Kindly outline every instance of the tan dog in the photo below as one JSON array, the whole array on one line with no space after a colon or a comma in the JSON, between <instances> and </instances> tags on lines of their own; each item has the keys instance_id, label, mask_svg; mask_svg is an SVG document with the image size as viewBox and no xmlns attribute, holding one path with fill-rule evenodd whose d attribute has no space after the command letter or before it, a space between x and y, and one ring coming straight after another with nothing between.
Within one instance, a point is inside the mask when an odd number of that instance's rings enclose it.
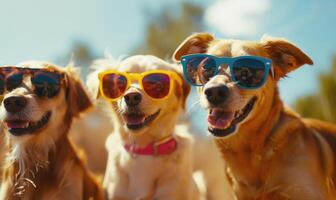
<instances>
[{"instance_id":1,"label":"tan dog","mask_svg":"<svg viewBox=\"0 0 336 200\"><path fill-rule=\"evenodd\" d=\"M8 140L9 151L3 173L3 180L1 187L0 199L86 199L103 199L102 191L93 176L88 172L71 142L68 138L68 132L74 117L78 117L80 113L91 107L91 102L83 88L79 80L71 70L71 68L63 69L52 64L44 62L31 61L20 64L21 70L10 72L7 77L7 88L0 110L1 117L6 125L6 133ZM39 70L34 71L30 70L32 68L43 68L43 73ZM60 84L46 85L48 83L54 83L59 80ZM9 78L16 81L9 82ZM25 67L26 71L22 70Z\"/></svg>"},{"instance_id":2,"label":"tan dog","mask_svg":"<svg viewBox=\"0 0 336 200\"><path fill-rule=\"evenodd\" d=\"M273 62L274 78L270 73L265 84L260 88L252 90L243 90L233 83L228 66L221 66L219 74L210 78L201 89L201 102L209 111L209 131L216 137L216 141L228 166L226 170L232 180L232 184L236 195L239 200L252 199L263 199L267 200L292 199L313 200L320 199L327 200L336 199L336 125L314 120L304 120L297 114L284 106L279 96L277 84L280 79L290 72L305 64L313 64L312 60L296 46L283 39L265 37L259 42L235 40L220 40L207 33L199 33L189 37L179 46L174 55L174 59L181 60L182 55L204 53L220 57L234 57L248 55L270 58ZM222 120L227 122L225 127L217 127L216 120ZM226 92L218 92L224 88Z\"/></svg>"},{"instance_id":3,"label":"tan dog","mask_svg":"<svg viewBox=\"0 0 336 200\"><path fill-rule=\"evenodd\" d=\"M198 200L198 192L192 178L192 170L191 137L175 134L174 130L176 122L180 112L185 105L185 101L190 89L187 85L178 83L174 78L170 80L174 81L173 88L173 92L164 100L153 100L141 89L135 80L119 100L112 102L111 105L114 111L110 112L114 115L115 128L114 133L110 135L106 143L108 151L108 162L104 182L104 186L107 191L109 199L119 199L126 200L141 199ZM176 68L170 64L163 61L153 56L132 56L115 65L114 69L125 72L140 73L156 69L175 71L176 73ZM88 86L95 95L102 95L98 91L98 71L90 75ZM160 153L161 146L170 141L174 141L170 149L164 155ZM146 147L153 148L153 152L148 154L142 154L141 149L145 151ZM145 120L134 125L134 121L138 121L139 115L143 115Z\"/></svg>"}]
</instances>

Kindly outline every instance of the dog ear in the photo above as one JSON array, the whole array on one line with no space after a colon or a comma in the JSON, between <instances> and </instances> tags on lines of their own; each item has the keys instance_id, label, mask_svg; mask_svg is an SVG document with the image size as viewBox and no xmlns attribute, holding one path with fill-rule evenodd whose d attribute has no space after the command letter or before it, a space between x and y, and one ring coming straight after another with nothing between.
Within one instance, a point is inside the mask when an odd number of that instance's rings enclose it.
<instances>
[{"instance_id":1,"label":"dog ear","mask_svg":"<svg viewBox=\"0 0 336 200\"><path fill-rule=\"evenodd\" d=\"M290 72L296 69L305 64L313 65L313 60L301 50L293 44L284 39L274 38L268 36L261 39L263 47L271 58L273 62L274 72L275 79L278 80L282 77L286 76Z\"/></svg>"},{"instance_id":2,"label":"dog ear","mask_svg":"<svg viewBox=\"0 0 336 200\"><path fill-rule=\"evenodd\" d=\"M176 80L175 84L176 83L175 89L176 87L176 92L177 96L181 98L181 106L184 111L186 107L186 104L187 98L191 90L191 86L185 80L183 76L183 72L182 72L180 67L177 65L173 65L175 69L175 70L182 81L182 85L180 85Z\"/></svg>"},{"instance_id":3,"label":"dog ear","mask_svg":"<svg viewBox=\"0 0 336 200\"><path fill-rule=\"evenodd\" d=\"M184 40L175 51L173 55L173 60L178 61L180 61L181 57L185 55L191 54L204 53L207 51L208 45L210 42L214 40L214 38L211 34L207 33L195 33Z\"/></svg>"},{"instance_id":4,"label":"dog ear","mask_svg":"<svg viewBox=\"0 0 336 200\"><path fill-rule=\"evenodd\" d=\"M186 108L186 104L187 98L191 90L191 88L190 84L187 83L183 77L183 75L180 75L181 79L183 80L182 89L182 109L185 110Z\"/></svg>"},{"instance_id":5,"label":"dog ear","mask_svg":"<svg viewBox=\"0 0 336 200\"><path fill-rule=\"evenodd\" d=\"M66 74L67 84L66 96L68 107L69 105L69 110L73 117L74 116L79 116L79 114L92 107L93 105L79 78L74 73L69 70L68 70Z\"/></svg>"}]
</instances>

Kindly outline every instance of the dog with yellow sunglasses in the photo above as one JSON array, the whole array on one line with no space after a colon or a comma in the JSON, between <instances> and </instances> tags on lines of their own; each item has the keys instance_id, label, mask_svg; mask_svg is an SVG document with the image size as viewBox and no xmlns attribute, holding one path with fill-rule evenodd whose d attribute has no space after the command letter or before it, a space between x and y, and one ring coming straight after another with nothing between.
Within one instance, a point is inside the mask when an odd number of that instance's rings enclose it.
<instances>
[{"instance_id":1,"label":"dog with yellow sunglasses","mask_svg":"<svg viewBox=\"0 0 336 200\"><path fill-rule=\"evenodd\" d=\"M106 144L108 151L108 161L104 184L109 199L168 199L194 200L198 198L198 193L192 177L191 139L187 136L176 135L174 131L175 125L180 112L185 106L185 102L190 89L184 82L173 66L153 56L133 56L114 64L108 63L90 75L88 87L97 97L101 96L111 104L115 132L108 137Z\"/></svg>"},{"instance_id":2,"label":"dog with yellow sunglasses","mask_svg":"<svg viewBox=\"0 0 336 200\"><path fill-rule=\"evenodd\" d=\"M224 164L220 158L219 152L211 141L203 137L191 135L187 125L176 126L180 113L184 110L186 99L191 87L184 82L180 68L153 56L139 56L130 57L119 62L115 62L110 59L103 59L95 61L93 66L97 70L90 74L88 80L88 86L91 93L97 98L102 97L108 102L108 110L114 124L114 132L107 138L106 147L109 153L104 183L109 199L194 199L199 199L198 191L192 178L192 173L200 170L203 174L203 179L197 179L205 182L201 195L207 195L207 199L219 200L226 199L232 199L226 188L229 184L225 179L224 171L219 166Z\"/></svg>"}]
</instances>

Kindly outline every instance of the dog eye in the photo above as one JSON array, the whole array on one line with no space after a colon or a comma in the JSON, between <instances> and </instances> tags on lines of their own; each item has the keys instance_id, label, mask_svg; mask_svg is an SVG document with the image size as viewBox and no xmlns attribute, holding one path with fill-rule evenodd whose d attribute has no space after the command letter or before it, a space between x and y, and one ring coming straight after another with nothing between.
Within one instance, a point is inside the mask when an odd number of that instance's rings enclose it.
<instances>
[{"instance_id":1,"label":"dog eye","mask_svg":"<svg viewBox=\"0 0 336 200\"><path fill-rule=\"evenodd\" d=\"M35 87L35 92L38 96L51 97L56 96L60 90L60 83L58 77L54 77L54 75L50 73L49 74L44 72L45 73L36 74L31 80Z\"/></svg>"},{"instance_id":2,"label":"dog eye","mask_svg":"<svg viewBox=\"0 0 336 200\"><path fill-rule=\"evenodd\" d=\"M6 82L7 82L6 86L7 84L7 90L10 91L20 86L22 82L23 78L23 73L18 73L8 76Z\"/></svg>"},{"instance_id":3,"label":"dog eye","mask_svg":"<svg viewBox=\"0 0 336 200\"><path fill-rule=\"evenodd\" d=\"M216 66L215 62L212 61L214 60L205 59L204 61L200 63L199 70L199 79L200 83L204 84L209 81L212 76L213 76L215 72Z\"/></svg>"}]
</instances>

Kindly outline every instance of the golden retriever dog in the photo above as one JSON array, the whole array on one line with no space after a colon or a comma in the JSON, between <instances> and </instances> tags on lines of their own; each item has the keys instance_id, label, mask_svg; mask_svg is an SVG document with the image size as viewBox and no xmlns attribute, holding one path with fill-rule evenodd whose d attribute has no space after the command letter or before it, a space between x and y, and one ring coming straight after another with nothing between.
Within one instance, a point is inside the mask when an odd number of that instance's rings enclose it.
<instances>
[{"instance_id":1,"label":"golden retriever dog","mask_svg":"<svg viewBox=\"0 0 336 200\"><path fill-rule=\"evenodd\" d=\"M91 173L86 168L75 148L67 136L73 119L92 106L91 102L74 72L74 68L70 67L63 69L53 64L37 61L28 61L12 67L1 67L0 72L5 84L3 101L0 108L1 119L5 124L5 133L7 137L7 143L9 150L4 168L0 195L0 199L86 199L103 199L103 192Z\"/></svg>"},{"instance_id":2,"label":"golden retriever dog","mask_svg":"<svg viewBox=\"0 0 336 200\"><path fill-rule=\"evenodd\" d=\"M304 119L284 105L280 98L277 85L278 81L292 71L305 64L313 64L312 60L298 47L284 39L274 38L265 35L260 41L251 41L216 39L211 34L205 33L197 33L187 38L175 51L173 58L186 66L185 74L192 83L199 85L201 104L208 109L208 131L213 135L227 165L226 171L229 176L237 199L242 200L256 199L261 200L279 200L290 199L315 200L319 199L328 200L336 199L336 126L322 121Z\"/></svg>"},{"instance_id":3,"label":"golden retriever dog","mask_svg":"<svg viewBox=\"0 0 336 200\"><path fill-rule=\"evenodd\" d=\"M158 101L152 101L146 96L142 90L138 88L142 95L144 102L140 103L140 109L148 112L149 109L161 109L160 114L156 119L145 127L136 131L128 128L122 115L130 109L123 98L113 102L108 101L107 108L103 109L110 114L114 129L106 143L106 147L109 153L109 160L107 166L104 184L110 195L110 199L114 199L122 193L126 199L135 199L135 196L147 196L159 187L163 186L167 189L167 193L174 192L181 198L185 198L188 194L190 185L182 186L185 187L178 190L175 187L181 187L181 178L186 179L189 183L190 171L190 159L192 159L192 164L193 174L202 175L196 177L197 186L203 186L202 191L201 198L211 200L229 200L234 198L229 189L230 186L224 171L224 163L218 150L214 142L208 138L196 134L191 130L187 119L180 120L178 113L184 109L186 96L191 88L184 83L181 85L175 85L173 94L169 99ZM162 69L176 72L182 77L180 70L177 66L171 64L152 56L134 56L122 61L116 61L111 58L95 60L92 67L97 70L88 76L88 88L94 97L101 97L99 87L98 74L104 71L112 70L116 70L141 73L149 70ZM128 143L137 140L144 143L154 142L167 135L172 135L173 131L180 139L178 149L169 156L146 156L133 154L133 156L122 147L122 143ZM177 158L178 165L171 167L172 159L180 155L187 159ZM147 169L143 166L147 166L156 161L158 164ZM157 174L161 171L167 171L167 175ZM153 185L153 181L159 181L160 185ZM166 198L177 199L169 194ZM176 120L183 123L175 126ZM125 186L125 181L133 184ZM139 170L139 175L132 175ZM121 176L115 172L122 171ZM184 169L183 176L179 173ZM154 198L154 194L148 197L149 198ZM103 163L104 158L99 157ZM192 152L190 157L190 147ZM164 176L173 176L168 178ZM176 181L179 183L174 185ZM142 191L140 195L138 191ZM167 186L164 185L168 182Z\"/></svg>"},{"instance_id":4,"label":"golden retriever dog","mask_svg":"<svg viewBox=\"0 0 336 200\"><path fill-rule=\"evenodd\" d=\"M174 129L180 113L184 107L190 88L184 84L182 77L178 74L173 66L153 56L139 56L130 57L115 64L112 70L102 68L92 73L89 78L88 87L96 96L103 96L110 102L114 123L114 132L108 138L106 142L108 153L107 167L103 185L107 192L109 199L119 200L150 199L170 199L197 200L199 195L196 186L193 181L192 174L191 137L176 134ZM153 73L141 77L144 72ZM100 76L102 81L97 82Z\"/></svg>"}]
</instances>

